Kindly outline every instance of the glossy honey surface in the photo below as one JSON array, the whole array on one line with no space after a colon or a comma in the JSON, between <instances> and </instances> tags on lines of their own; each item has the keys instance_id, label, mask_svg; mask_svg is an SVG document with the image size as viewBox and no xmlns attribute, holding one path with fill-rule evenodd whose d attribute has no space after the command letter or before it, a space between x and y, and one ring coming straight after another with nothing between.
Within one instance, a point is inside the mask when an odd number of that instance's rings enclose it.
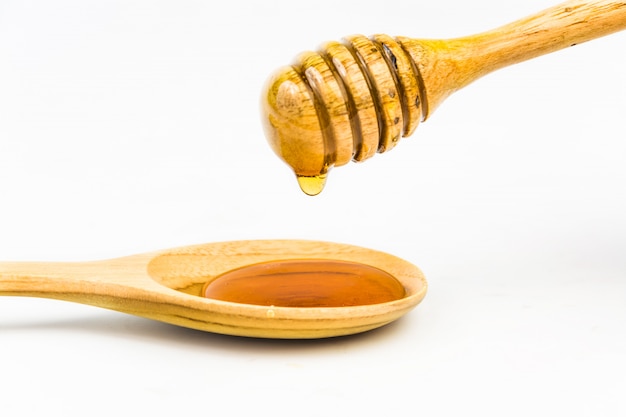
<instances>
[{"instance_id":1,"label":"glossy honey surface","mask_svg":"<svg viewBox=\"0 0 626 417\"><path fill-rule=\"evenodd\" d=\"M360 263L334 260L324 260L308 259L306 260L289 260L261 263L230 271L216 278L207 284L203 293L204 297L225 301L257 305L289 307L341 307L377 304L402 299L406 292L401 283L390 274L380 269Z\"/></svg>"}]
</instances>

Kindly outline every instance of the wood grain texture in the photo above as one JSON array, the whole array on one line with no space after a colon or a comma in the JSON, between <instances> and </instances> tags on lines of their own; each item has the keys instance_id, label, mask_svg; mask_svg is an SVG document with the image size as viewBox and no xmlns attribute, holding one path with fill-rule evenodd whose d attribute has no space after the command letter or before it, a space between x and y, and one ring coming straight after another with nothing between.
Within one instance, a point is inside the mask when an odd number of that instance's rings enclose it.
<instances>
[{"instance_id":1,"label":"wood grain texture","mask_svg":"<svg viewBox=\"0 0 626 417\"><path fill-rule=\"evenodd\" d=\"M539 13L484 33L450 40L435 40L398 38L415 62L422 76L428 104L427 117L451 94L478 79L499 69L620 31L626 28L626 2L601 0L593 1L574 0L563 3Z\"/></svg>"},{"instance_id":2,"label":"wood grain texture","mask_svg":"<svg viewBox=\"0 0 626 417\"><path fill-rule=\"evenodd\" d=\"M299 59L293 65L280 69L270 77L262 94L262 116L267 140L277 155L290 166L296 175L311 177L326 173L333 167L342 166L351 160L362 161L393 148L401 136L410 136L421 121L426 120L447 97L476 80L498 69L626 29L626 2L602 0L588 1L572 0L490 31L461 38L438 40L376 35L368 38L360 34L346 37L341 45L337 42L326 43L318 52L306 52L306 60ZM312 77L311 72L321 75Z\"/></svg>"},{"instance_id":3,"label":"wood grain texture","mask_svg":"<svg viewBox=\"0 0 626 417\"><path fill-rule=\"evenodd\" d=\"M320 338L352 334L379 327L399 318L417 305L425 296L427 285L423 275L417 267L399 258L385 253L350 245L326 242L293 240L224 241L108 260L76 263L0 263L0 295L43 297L87 304L200 330L233 335L270 338ZM406 296L398 301L364 306L323 308L302 308L263 306L233 303L200 297L203 285L225 272L251 264L288 259L332 259L363 263L386 271L400 281L406 290Z\"/></svg>"}]
</instances>

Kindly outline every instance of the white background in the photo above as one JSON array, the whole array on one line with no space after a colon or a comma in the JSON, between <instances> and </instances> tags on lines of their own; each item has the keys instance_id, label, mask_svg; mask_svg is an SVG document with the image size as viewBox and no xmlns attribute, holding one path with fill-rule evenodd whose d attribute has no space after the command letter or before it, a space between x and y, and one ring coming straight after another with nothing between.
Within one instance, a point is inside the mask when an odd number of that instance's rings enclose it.
<instances>
[{"instance_id":1,"label":"white background","mask_svg":"<svg viewBox=\"0 0 626 417\"><path fill-rule=\"evenodd\" d=\"M418 130L389 153L333 170L323 194L310 198L301 193L289 168L274 155L264 140L259 113L261 87L270 73L303 51L353 33L439 38L467 35L499 26L556 4L549 0L499 1L488 0L394 1L140 1L0 0L0 260L78 261L110 258L191 244L236 239L299 238L351 243L399 255L421 267L431 284L424 302L403 319L377 331L352 337L313 341L254 340L198 332L88 306L38 299L0 297L0 404L2 416L199 415L407 415L450 416L474 412L482 416L523 415L622 416L626 414L626 128L625 33L620 33L499 71L450 96Z\"/></svg>"}]
</instances>

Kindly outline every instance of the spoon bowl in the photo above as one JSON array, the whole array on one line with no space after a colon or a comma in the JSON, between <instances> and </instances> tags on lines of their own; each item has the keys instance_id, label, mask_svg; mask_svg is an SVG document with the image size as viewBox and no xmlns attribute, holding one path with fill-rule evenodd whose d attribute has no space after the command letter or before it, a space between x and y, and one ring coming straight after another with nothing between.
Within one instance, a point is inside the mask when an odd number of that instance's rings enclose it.
<instances>
[{"instance_id":1,"label":"spoon bowl","mask_svg":"<svg viewBox=\"0 0 626 417\"><path fill-rule=\"evenodd\" d=\"M203 331L239 336L267 338L298 339L324 338L359 333L385 325L401 317L415 307L426 294L427 284L422 272L409 262L389 254L348 244L301 240L249 240L223 242L195 245L113 259L88 262L0 262L0 295L43 297L87 304ZM395 300L381 303L340 307L288 307L239 303L203 297L203 288L209 283L227 272L262 263L292 260L306 260L310 259L353 262L382 270L397 279L404 288L404 296Z\"/></svg>"}]
</instances>

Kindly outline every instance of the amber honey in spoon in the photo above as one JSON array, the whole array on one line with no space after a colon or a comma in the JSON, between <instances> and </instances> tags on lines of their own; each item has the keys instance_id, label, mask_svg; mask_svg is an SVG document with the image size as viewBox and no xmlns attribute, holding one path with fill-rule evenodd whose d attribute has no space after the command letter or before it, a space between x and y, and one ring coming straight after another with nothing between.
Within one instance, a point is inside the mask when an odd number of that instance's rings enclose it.
<instances>
[{"instance_id":1,"label":"amber honey in spoon","mask_svg":"<svg viewBox=\"0 0 626 417\"><path fill-rule=\"evenodd\" d=\"M42 297L93 305L194 329L232 335L271 338L321 338L359 333L385 325L401 317L415 307L426 295L427 285L422 272L411 263L386 253L346 244L301 240L253 240L211 243L93 262L0 262L0 295Z\"/></svg>"},{"instance_id":2,"label":"amber honey in spoon","mask_svg":"<svg viewBox=\"0 0 626 417\"><path fill-rule=\"evenodd\" d=\"M339 307L368 305L395 301L405 296L405 290L401 283L390 274L378 268L361 263L323 259L295 259L291 260L265 262L229 271L206 284L203 294L206 297L226 301L248 304L290 307Z\"/></svg>"}]
</instances>

